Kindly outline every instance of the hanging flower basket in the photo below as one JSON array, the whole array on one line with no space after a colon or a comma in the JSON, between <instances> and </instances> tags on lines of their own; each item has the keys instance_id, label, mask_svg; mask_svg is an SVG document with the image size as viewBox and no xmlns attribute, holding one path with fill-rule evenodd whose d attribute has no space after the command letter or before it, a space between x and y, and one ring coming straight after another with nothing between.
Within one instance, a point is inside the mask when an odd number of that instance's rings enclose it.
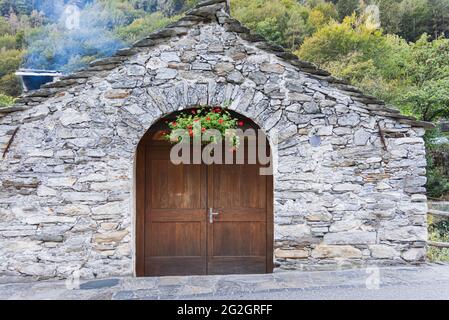
<instances>
[{"instance_id":1,"label":"hanging flower basket","mask_svg":"<svg viewBox=\"0 0 449 320\"><path fill-rule=\"evenodd\" d=\"M164 134L164 138L174 144L182 142L186 138L190 141L195 141L196 138L203 144L217 143L219 142L216 135L206 138L203 138L209 133L208 130L216 130L213 132L219 132L221 137L221 141L225 141L231 145L234 149L237 149L239 145L239 139L235 130L244 126L244 122L235 118L233 118L229 111L220 107L199 107L199 108L184 112L178 115L174 121L167 123L171 131ZM184 138L180 135L171 133L176 132L185 132Z\"/></svg>"}]
</instances>

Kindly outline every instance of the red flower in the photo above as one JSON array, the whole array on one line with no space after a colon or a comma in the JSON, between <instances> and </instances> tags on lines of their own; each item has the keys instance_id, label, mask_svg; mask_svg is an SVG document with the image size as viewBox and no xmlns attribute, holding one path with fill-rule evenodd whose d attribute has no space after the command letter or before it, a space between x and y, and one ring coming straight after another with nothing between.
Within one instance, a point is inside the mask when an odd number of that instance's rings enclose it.
<instances>
[{"instance_id":1,"label":"red flower","mask_svg":"<svg viewBox=\"0 0 449 320\"><path fill-rule=\"evenodd\" d=\"M207 121L211 121L211 118L209 117L206 118Z\"/></svg>"},{"instance_id":2,"label":"red flower","mask_svg":"<svg viewBox=\"0 0 449 320\"><path fill-rule=\"evenodd\" d=\"M188 129L192 129L193 127L194 126L190 125L189 124Z\"/></svg>"},{"instance_id":3,"label":"red flower","mask_svg":"<svg viewBox=\"0 0 449 320\"><path fill-rule=\"evenodd\" d=\"M203 133L206 132L206 128L202 128L202 131Z\"/></svg>"},{"instance_id":4,"label":"red flower","mask_svg":"<svg viewBox=\"0 0 449 320\"><path fill-rule=\"evenodd\" d=\"M193 137L193 130L189 130L189 133L190 137Z\"/></svg>"},{"instance_id":5,"label":"red flower","mask_svg":"<svg viewBox=\"0 0 449 320\"><path fill-rule=\"evenodd\" d=\"M214 110L215 113L220 113L221 112L221 108L220 107L216 107Z\"/></svg>"},{"instance_id":6,"label":"red flower","mask_svg":"<svg viewBox=\"0 0 449 320\"><path fill-rule=\"evenodd\" d=\"M224 122L224 120L222 119L220 119L218 120L219 124L223 124Z\"/></svg>"},{"instance_id":7,"label":"red flower","mask_svg":"<svg viewBox=\"0 0 449 320\"><path fill-rule=\"evenodd\" d=\"M177 126L177 123L176 122L172 122L172 126Z\"/></svg>"},{"instance_id":8,"label":"red flower","mask_svg":"<svg viewBox=\"0 0 449 320\"><path fill-rule=\"evenodd\" d=\"M245 126L244 125L244 122L242 121L241 121L237 124L241 127Z\"/></svg>"}]
</instances>

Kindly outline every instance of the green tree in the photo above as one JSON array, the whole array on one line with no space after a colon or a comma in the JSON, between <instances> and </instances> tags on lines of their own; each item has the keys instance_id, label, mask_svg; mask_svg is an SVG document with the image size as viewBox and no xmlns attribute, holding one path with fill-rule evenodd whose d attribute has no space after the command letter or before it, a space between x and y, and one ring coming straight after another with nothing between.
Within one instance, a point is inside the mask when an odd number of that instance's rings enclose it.
<instances>
[{"instance_id":1,"label":"green tree","mask_svg":"<svg viewBox=\"0 0 449 320\"><path fill-rule=\"evenodd\" d=\"M19 67L22 61L23 52L19 50L8 50L4 51L0 51L0 77L2 77L8 74L15 72Z\"/></svg>"},{"instance_id":2,"label":"green tree","mask_svg":"<svg viewBox=\"0 0 449 320\"><path fill-rule=\"evenodd\" d=\"M345 17L350 16L354 13L359 13L360 11L360 0L338 0L336 3L336 8L338 12L341 21L345 18Z\"/></svg>"},{"instance_id":3,"label":"green tree","mask_svg":"<svg viewBox=\"0 0 449 320\"><path fill-rule=\"evenodd\" d=\"M3 50L3 51L12 49L16 49L16 37L12 35L6 34L1 36L0 37L0 51Z\"/></svg>"},{"instance_id":4,"label":"green tree","mask_svg":"<svg viewBox=\"0 0 449 320\"><path fill-rule=\"evenodd\" d=\"M429 121L437 120L443 117L449 117L449 39L441 38L432 41L429 36L423 35L416 43L412 44L410 54L407 59L407 75L411 85L409 91L402 97L402 101L410 111L419 116L422 120Z\"/></svg>"},{"instance_id":5,"label":"green tree","mask_svg":"<svg viewBox=\"0 0 449 320\"><path fill-rule=\"evenodd\" d=\"M11 27L9 23L5 18L0 16L0 35L11 34L12 32Z\"/></svg>"},{"instance_id":6,"label":"green tree","mask_svg":"<svg viewBox=\"0 0 449 320\"><path fill-rule=\"evenodd\" d=\"M14 73L10 73L0 78L0 92L12 97L15 97L19 96L22 92L22 86L19 79L18 78Z\"/></svg>"},{"instance_id":7,"label":"green tree","mask_svg":"<svg viewBox=\"0 0 449 320\"><path fill-rule=\"evenodd\" d=\"M430 29L429 25L429 21L431 21L431 13L429 4L427 0L403 0L400 6L401 18L399 35L409 41L414 41L418 39L423 33L428 33Z\"/></svg>"},{"instance_id":8,"label":"green tree","mask_svg":"<svg viewBox=\"0 0 449 320\"><path fill-rule=\"evenodd\" d=\"M432 25L433 37L436 38L443 36L449 37L449 0L429 0L430 7L432 19L431 21Z\"/></svg>"},{"instance_id":9,"label":"green tree","mask_svg":"<svg viewBox=\"0 0 449 320\"><path fill-rule=\"evenodd\" d=\"M307 37L311 35L322 26L337 18L338 15L334 5L321 0L307 1L303 4L293 0L235 0L231 2L232 8L232 15L238 19L251 29L273 42L291 49L295 49Z\"/></svg>"},{"instance_id":10,"label":"green tree","mask_svg":"<svg viewBox=\"0 0 449 320\"><path fill-rule=\"evenodd\" d=\"M366 26L363 19L358 19L354 13L351 17L346 17L342 23L335 21L325 26L320 29L310 37L305 40L297 53L302 59L314 62L321 65L330 61L334 61L347 56L354 52L358 52L362 55L364 60L372 59L379 63L384 57L383 53L386 45L386 40L383 36L381 30L371 29Z\"/></svg>"},{"instance_id":11,"label":"green tree","mask_svg":"<svg viewBox=\"0 0 449 320\"><path fill-rule=\"evenodd\" d=\"M158 12L156 13L148 14L141 18L134 20L131 24L117 27L114 31L117 36L125 42L132 43L147 36L154 31L158 29L162 28L170 23L179 19L179 16L171 17L171 18L164 16L162 13Z\"/></svg>"}]
</instances>

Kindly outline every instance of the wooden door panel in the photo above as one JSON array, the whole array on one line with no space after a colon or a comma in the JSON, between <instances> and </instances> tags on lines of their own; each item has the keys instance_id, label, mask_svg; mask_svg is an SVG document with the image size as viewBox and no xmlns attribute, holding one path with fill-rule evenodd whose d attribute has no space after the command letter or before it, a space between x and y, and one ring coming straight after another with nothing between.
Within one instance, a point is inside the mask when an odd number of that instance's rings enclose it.
<instances>
[{"instance_id":1,"label":"wooden door panel","mask_svg":"<svg viewBox=\"0 0 449 320\"><path fill-rule=\"evenodd\" d=\"M198 258L196 257L176 257L145 257L145 276L178 276L201 275L206 275L207 273L206 265L203 257Z\"/></svg>"},{"instance_id":2,"label":"wooden door panel","mask_svg":"<svg viewBox=\"0 0 449 320\"><path fill-rule=\"evenodd\" d=\"M266 252L266 226L265 222L247 222L216 222L213 226L213 231L215 235L212 245L213 247L213 257L231 257L235 256L250 257L258 257L265 256Z\"/></svg>"},{"instance_id":3,"label":"wooden door panel","mask_svg":"<svg viewBox=\"0 0 449 320\"><path fill-rule=\"evenodd\" d=\"M202 185L201 165L174 165L168 160L151 160L151 168L152 174L150 186L151 190L159 190L151 193L151 209L155 208L159 209L166 208L183 208L187 209L200 208L204 208L204 203L202 203L202 196L200 190L196 190Z\"/></svg>"},{"instance_id":4,"label":"wooden door panel","mask_svg":"<svg viewBox=\"0 0 449 320\"><path fill-rule=\"evenodd\" d=\"M208 274L230 274L261 273L270 272L270 267L267 262L267 213L267 189L268 179L259 172L260 166L247 164L239 165L213 165L208 168L208 206L214 209L219 215L215 217L213 223L208 223Z\"/></svg>"},{"instance_id":5,"label":"wooden door panel","mask_svg":"<svg viewBox=\"0 0 449 320\"><path fill-rule=\"evenodd\" d=\"M247 209L252 208L266 208L266 204L265 197L260 195L266 195L266 177L259 175L259 165L214 165L214 178L213 193L221 196L215 198L214 207L218 209L221 208L243 208Z\"/></svg>"},{"instance_id":6,"label":"wooden door panel","mask_svg":"<svg viewBox=\"0 0 449 320\"><path fill-rule=\"evenodd\" d=\"M175 209L151 209L151 213L148 217L149 221L154 222L177 222L175 221L183 222L194 221L203 222L205 219L205 209L181 209L183 210Z\"/></svg>"},{"instance_id":7,"label":"wooden door panel","mask_svg":"<svg viewBox=\"0 0 449 320\"><path fill-rule=\"evenodd\" d=\"M162 146L152 147L151 145L147 147L147 160L145 226L145 276L174 275L197 275L206 274L206 182L206 174L205 167L201 165L175 165L169 160L170 148Z\"/></svg>"},{"instance_id":8,"label":"wooden door panel","mask_svg":"<svg viewBox=\"0 0 449 320\"><path fill-rule=\"evenodd\" d=\"M267 263L265 257L213 257L208 260L208 274L212 275L235 274L257 274L266 273L267 269L266 267Z\"/></svg>"},{"instance_id":9,"label":"wooden door panel","mask_svg":"<svg viewBox=\"0 0 449 320\"><path fill-rule=\"evenodd\" d=\"M170 223L164 222L160 223L152 222L147 234L147 242L152 244L148 251L148 255L155 257L169 256L188 257L200 257L203 255L204 243L203 245L204 239L201 231L202 227L201 223L187 222L180 222Z\"/></svg>"}]
</instances>

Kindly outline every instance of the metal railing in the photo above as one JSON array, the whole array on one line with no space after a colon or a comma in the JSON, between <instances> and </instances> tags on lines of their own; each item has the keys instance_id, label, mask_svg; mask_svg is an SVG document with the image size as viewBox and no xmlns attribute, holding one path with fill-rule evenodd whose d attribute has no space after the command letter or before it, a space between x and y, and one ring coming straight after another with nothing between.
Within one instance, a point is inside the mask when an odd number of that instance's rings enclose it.
<instances>
[{"instance_id":1,"label":"metal railing","mask_svg":"<svg viewBox=\"0 0 449 320\"><path fill-rule=\"evenodd\" d=\"M437 217L445 218L449 218L449 202L431 202L430 201L429 206L431 209L428 210L428 214ZM449 248L449 243L432 241L428 240L427 244L432 247L443 248Z\"/></svg>"}]
</instances>

